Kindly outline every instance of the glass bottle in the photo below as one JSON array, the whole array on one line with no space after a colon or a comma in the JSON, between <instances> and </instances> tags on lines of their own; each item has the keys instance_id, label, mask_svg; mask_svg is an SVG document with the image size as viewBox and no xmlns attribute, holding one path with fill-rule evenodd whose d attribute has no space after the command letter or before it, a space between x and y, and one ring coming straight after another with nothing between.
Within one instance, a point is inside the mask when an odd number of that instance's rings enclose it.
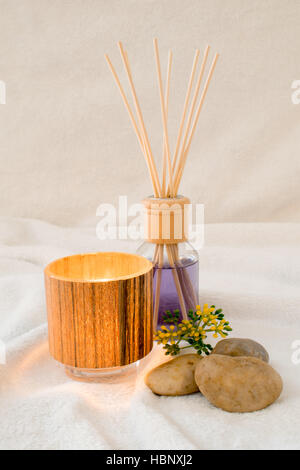
<instances>
[{"instance_id":1,"label":"glass bottle","mask_svg":"<svg viewBox=\"0 0 300 470\"><path fill-rule=\"evenodd\" d=\"M173 311L178 309L180 313L180 319L187 319L188 310L195 308L199 301L198 293L199 285L199 260L198 253L187 240L187 212L184 208L191 203L187 198L178 195L175 199L149 197L143 201L145 208L145 241L139 246L137 253L153 261L154 267L153 292L154 328L161 325L164 313L168 310Z\"/></svg>"}]
</instances>

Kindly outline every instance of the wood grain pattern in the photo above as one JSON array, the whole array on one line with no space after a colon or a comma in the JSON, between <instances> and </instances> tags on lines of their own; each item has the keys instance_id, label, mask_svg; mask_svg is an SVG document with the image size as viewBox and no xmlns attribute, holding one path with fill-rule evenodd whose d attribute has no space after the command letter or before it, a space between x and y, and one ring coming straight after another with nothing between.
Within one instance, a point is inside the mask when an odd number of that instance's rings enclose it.
<instances>
[{"instance_id":1,"label":"wood grain pattern","mask_svg":"<svg viewBox=\"0 0 300 470\"><path fill-rule=\"evenodd\" d=\"M63 364L84 369L91 369L117 367L132 363L144 357L151 351L153 343L152 316L152 263L140 256L118 253L98 253L94 254L77 255L60 259L47 266L45 270L45 283L48 317L48 328L50 353L55 359Z\"/></svg>"},{"instance_id":2,"label":"wood grain pattern","mask_svg":"<svg viewBox=\"0 0 300 470\"><path fill-rule=\"evenodd\" d=\"M144 239L150 243L166 245L177 244L188 240L188 215L187 208L191 201L186 197L180 195L174 198L162 198L148 197L142 201L144 208Z\"/></svg>"}]
</instances>

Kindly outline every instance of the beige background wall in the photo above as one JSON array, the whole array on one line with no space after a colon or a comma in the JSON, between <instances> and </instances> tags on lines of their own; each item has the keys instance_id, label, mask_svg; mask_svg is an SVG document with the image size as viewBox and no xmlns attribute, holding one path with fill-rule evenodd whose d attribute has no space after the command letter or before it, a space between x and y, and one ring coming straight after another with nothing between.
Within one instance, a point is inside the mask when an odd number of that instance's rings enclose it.
<instances>
[{"instance_id":1,"label":"beige background wall","mask_svg":"<svg viewBox=\"0 0 300 470\"><path fill-rule=\"evenodd\" d=\"M1 186L0 215L38 218L63 225L80 224L96 224L95 211L100 202L115 202L118 195L128 194L131 201L138 201L151 191L145 165L126 113L103 57L107 51L121 73L121 66L116 43L121 38L128 50L137 87L156 155L161 156L162 128L151 38L159 37L162 62L165 67L168 48L173 47L175 72L170 101L170 134L174 140L195 47L203 49L208 41L221 55L191 150L182 191L196 202L205 202L207 222L300 221L300 105L291 104L292 82L300 78L300 0L9 0L0 0L0 78L7 83L7 105L0 105L0 180Z\"/></svg>"}]
</instances>

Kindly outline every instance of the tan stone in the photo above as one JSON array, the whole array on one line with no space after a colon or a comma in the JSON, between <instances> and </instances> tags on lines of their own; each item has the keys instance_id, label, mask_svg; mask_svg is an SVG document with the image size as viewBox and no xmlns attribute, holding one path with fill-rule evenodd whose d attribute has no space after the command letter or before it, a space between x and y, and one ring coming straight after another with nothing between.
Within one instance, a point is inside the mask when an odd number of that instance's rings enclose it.
<instances>
[{"instance_id":1,"label":"tan stone","mask_svg":"<svg viewBox=\"0 0 300 470\"><path fill-rule=\"evenodd\" d=\"M213 348L212 354L217 354L233 356L233 357L246 356L255 357L269 363L269 355L265 348L260 344L254 340L241 338L227 338L229 339L224 339L218 342L214 349Z\"/></svg>"},{"instance_id":2,"label":"tan stone","mask_svg":"<svg viewBox=\"0 0 300 470\"><path fill-rule=\"evenodd\" d=\"M195 380L202 394L215 406L230 412L249 412L262 409L273 403L281 394L283 384L280 375L269 365L259 359L252 357L233 357L222 355L212 354L197 364L195 372Z\"/></svg>"},{"instance_id":3,"label":"tan stone","mask_svg":"<svg viewBox=\"0 0 300 470\"><path fill-rule=\"evenodd\" d=\"M199 392L199 389L195 381L194 374L196 365L201 361L202 357L196 354L187 354L175 358L155 368L149 372L145 379L145 383L155 394L172 396L183 395Z\"/></svg>"}]
</instances>

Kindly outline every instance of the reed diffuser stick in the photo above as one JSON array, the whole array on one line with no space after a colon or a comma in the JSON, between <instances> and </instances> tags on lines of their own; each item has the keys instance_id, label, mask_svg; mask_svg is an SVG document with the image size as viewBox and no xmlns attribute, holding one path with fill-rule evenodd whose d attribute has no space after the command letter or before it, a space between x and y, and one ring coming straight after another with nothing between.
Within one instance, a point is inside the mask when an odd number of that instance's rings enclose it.
<instances>
[{"instance_id":1,"label":"reed diffuser stick","mask_svg":"<svg viewBox=\"0 0 300 470\"><path fill-rule=\"evenodd\" d=\"M163 125L165 142L166 144L167 159L169 172L169 182L171 194L173 195L173 181L172 168L170 152L168 132L167 123L167 119L163 89L161 70L160 63L158 45L157 38L155 38L153 42L154 43L154 47L157 71L159 87L161 107Z\"/></svg>"},{"instance_id":2,"label":"reed diffuser stick","mask_svg":"<svg viewBox=\"0 0 300 470\"><path fill-rule=\"evenodd\" d=\"M167 115L164 96L163 92L163 88L161 70L159 54L158 46L158 42L156 38L153 40L154 46L157 72L159 88L160 96L161 107L165 146L167 157L168 166L169 172L169 183L171 195L173 195L173 176L171 160L169 144L168 130L167 125ZM182 315L184 319L187 319L187 315L181 286L179 280L177 271L174 269L172 271L176 288L181 308ZM173 268L175 267L173 256L170 247L166 246L166 249L170 265Z\"/></svg>"},{"instance_id":3,"label":"reed diffuser stick","mask_svg":"<svg viewBox=\"0 0 300 470\"><path fill-rule=\"evenodd\" d=\"M157 171L155 165L154 160L151 156L144 137L143 135L143 144L145 157L149 162L154 188L154 193L155 197L159 197L160 191L159 186L158 188L157 184L159 185L158 181L155 175L156 175ZM128 53L124 49L124 57L126 61L127 68L132 80L132 74L128 57Z\"/></svg>"},{"instance_id":4,"label":"reed diffuser stick","mask_svg":"<svg viewBox=\"0 0 300 470\"><path fill-rule=\"evenodd\" d=\"M219 54L215 54L215 56L208 74L200 100L197 110L196 114L189 139L186 147L183 152L182 157L182 162L178 169L177 176L176 174L175 190L177 193L184 168L187 158L188 153L190 149L191 144L195 131L198 121L201 110L205 99L210 82L219 56Z\"/></svg>"},{"instance_id":5,"label":"reed diffuser stick","mask_svg":"<svg viewBox=\"0 0 300 470\"><path fill-rule=\"evenodd\" d=\"M166 245L166 251L168 256L170 267L172 268L172 272L179 300L179 302L183 319L187 320L187 313L181 286L176 268L174 259L172 251L169 245Z\"/></svg>"},{"instance_id":6,"label":"reed diffuser stick","mask_svg":"<svg viewBox=\"0 0 300 470\"><path fill-rule=\"evenodd\" d=\"M126 71L128 79L132 93L135 106L141 130L144 140L146 149L147 149L151 163L154 173L155 182L159 192L160 197L161 195L161 188L160 184L157 170L151 148L143 117L140 105L138 99L130 69L128 55L126 56L121 42L118 43L124 67Z\"/></svg>"},{"instance_id":7,"label":"reed diffuser stick","mask_svg":"<svg viewBox=\"0 0 300 470\"><path fill-rule=\"evenodd\" d=\"M163 260L163 256L164 246L162 245L157 245L158 247L158 256L155 260L154 265L157 269L156 284L155 296L154 313L153 322L154 328L155 330L158 323L158 316L160 301L160 296L161 280L162 274Z\"/></svg>"},{"instance_id":8,"label":"reed diffuser stick","mask_svg":"<svg viewBox=\"0 0 300 470\"><path fill-rule=\"evenodd\" d=\"M154 329L156 328L158 321L158 315L160 303L160 293L162 272L164 251L164 245L156 245L155 249L153 262L156 267L157 271L156 280L155 301L154 308ZM165 101L166 113L168 117L169 95L170 84L172 61L172 51L169 51L168 57L167 76L166 80ZM166 180L167 158L167 153L165 135L163 141L163 166L162 189L162 196L165 197L166 193Z\"/></svg>"},{"instance_id":9,"label":"reed diffuser stick","mask_svg":"<svg viewBox=\"0 0 300 470\"><path fill-rule=\"evenodd\" d=\"M142 151L145 158L153 188L155 194L159 195L158 189L155 182L154 174L152 166L145 148L144 142L138 128L132 111L121 83L108 55L105 55L105 58L111 71L121 95L130 118L133 127L136 134Z\"/></svg>"},{"instance_id":10,"label":"reed diffuser stick","mask_svg":"<svg viewBox=\"0 0 300 470\"><path fill-rule=\"evenodd\" d=\"M177 159L181 141L184 125L185 120L189 101L192 89L192 87L197 66L200 52L197 48L195 52L195 53L191 72L188 84L187 90L183 107L183 110L178 133L175 150L172 163L172 171L174 175L174 172L176 167Z\"/></svg>"},{"instance_id":11,"label":"reed diffuser stick","mask_svg":"<svg viewBox=\"0 0 300 470\"><path fill-rule=\"evenodd\" d=\"M180 168L183 159L183 155L188 137L193 116L196 105L197 100L199 93L202 80L207 60L210 47L209 45L208 45L205 50L202 63L200 69L200 70L193 97L189 114L187 122L181 150L178 164L178 168ZM175 175L174 179L176 184L177 174L178 176L178 169Z\"/></svg>"},{"instance_id":12,"label":"reed diffuser stick","mask_svg":"<svg viewBox=\"0 0 300 470\"><path fill-rule=\"evenodd\" d=\"M166 80L165 101L166 115L168 119L168 116L169 97L170 85L171 72L172 62L172 51L169 51L168 57L167 76ZM163 142L163 166L162 187L162 196L165 197L166 195L166 181L167 159L167 155L166 140L164 135Z\"/></svg>"}]
</instances>

